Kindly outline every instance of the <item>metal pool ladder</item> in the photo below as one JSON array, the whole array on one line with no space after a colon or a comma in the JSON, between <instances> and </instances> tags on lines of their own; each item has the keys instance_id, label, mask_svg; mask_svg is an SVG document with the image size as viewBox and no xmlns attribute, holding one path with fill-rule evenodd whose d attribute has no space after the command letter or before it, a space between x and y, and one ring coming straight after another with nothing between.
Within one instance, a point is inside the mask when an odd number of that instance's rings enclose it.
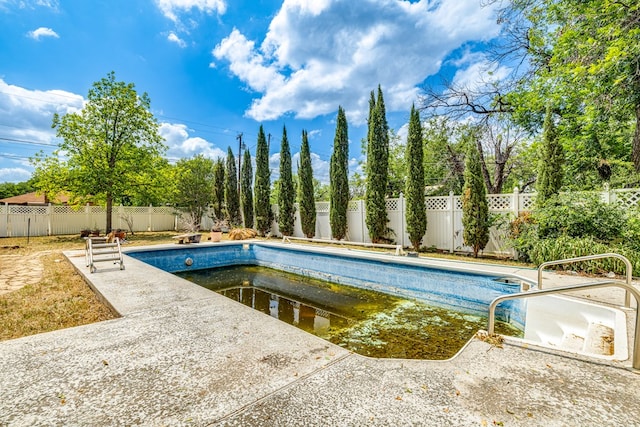
<instances>
[{"instance_id":1,"label":"metal pool ladder","mask_svg":"<svg viewBox=\"0 0 640 427\"><path fill-rule=\"evenodd\" d=\"M116 237L111 241L106 237L89 237L86 241L85 254L86 262L86 266L89 267L91 273L93 273L97 270L96 263L101 262L113 262L113 264L119 264L120 271L125 269L121 249L120 240Z\"/></svg>"},{"instance_id":2,"label":"metal pool ladder","mask_svg":"<svg viewBox=\"0 0 640 427\"><path fill-rule=\"evenodd\" d=\"M618 287L625 290L625 306L630 309L630 295L633 295L636 301L636 317L632 355L632 366L635 371L640 372L640 291L631 283L632 275L632 266L629 260L625 257L621 255L613 253L607 253L605 254L600 254L547 262L541 264L538 268L538 290L534 290L501 296L494 299L489 306L489 310L488 333L492 336L495 332L495 310L497 305L504 301L508 300L533 297L570 291L610 287ZM575 262L593 260L604 258L616 258L622 260L626 266L626 282L613 280L596 282L558 287L549 289L542 289L542 272L544 268L553 265L569 264Z\"/></svg>"}]
</instances>

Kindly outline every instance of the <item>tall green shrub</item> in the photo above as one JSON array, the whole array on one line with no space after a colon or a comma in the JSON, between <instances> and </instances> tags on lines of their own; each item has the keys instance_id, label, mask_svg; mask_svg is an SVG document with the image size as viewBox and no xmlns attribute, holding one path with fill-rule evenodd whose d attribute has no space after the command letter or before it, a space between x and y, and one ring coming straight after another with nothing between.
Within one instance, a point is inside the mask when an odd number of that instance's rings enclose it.
<instances>
[{"instance_id":1,"label":"tall green shrub","mask_svg":"<svg viewBox=\"0 0 640 427\"><path fill-rule=\"evenodd\" d=\"M412 104L409 124L406 148L406 158L408 162L408 171L409 175L406 183L405 190L406 201L407 205L406 216L407 229L411 243L416 251L419 250L420 243L426 231L427 225L426 210L424 192L424 167L423 162L424 152L422 136L422 128L419 113Z\"/></svg>"},{"instance_id":2,"label":"tall green shrub","mask_svg":"<svg viewBox=\"0 0 640 427\"><path fill-rule=\"evenodd\" d=\"M270 231L272 218L272 214L270 200L271 183L270 182L269 155L269 149L262 124L259 129L256 152L256 171L254 185L254 199L255 227L260 235L264 236Z\"/></svg>"},{"instance_id":3,"label":"tall green shrub","mask_svg":"<svg viewBox=\"0 0 640 427\"><path fill-rule=\"evenodd\" d=\"M470 145L465 162L464 181L462 200L462 221L464 230L463 235L464 244L473 248L474 257L477 257L479 251L484 249L489 239L489 215L485 184L483 179L479 153L476 145Z\"/></svg>"},{"instance_id":4,"label":"tall green shrub","mask_svg":"<svg viewBox=\"0 0 640 427\"><path fill-rule=\"evenodd\" d=\"M348 168L348 126L345 113L342 107L339 107L337 118L337 122L333 148L330 164L330 221L331 233L333 238L339 240L343 239L346 235L347 229L347 211L349 199Z\"/></svg>"},{"instance_id":5,"label":"tall green shrub","mask_svg":"<svg viewBox=\"0 0 640 427\"><path fill-rule=\"evenodd\" d=\"M540 158L538 166L538 178L536 186L537 193L536 198L536 202L537 206L542 206L551 198L559 193L562 186L563 172L563 151L553 119L553 114L550 106L548 105L546 111L543 130L543 140L540 152Z\"/></svg>"},{"instance_id":6,"label":"tall green shrub","mask_svg":"<svg viewBox=\"0 0 640 427\"><path fill-rule=\"evenodd\" d=\"M241 221L240 214L240 204L238 192L237 171L234 154L229 146L228 148L225 176L225 201L227 216L231 226L235 226L240 225Z\"/></svg>"},{"instance_id":7,"label":"tall green shrub","mask_svg":"<svg viewBox=\"0 0 640 427\"><path fill-rule=\"evenodd\" d=\"M225 164L223 158L218 158L214 164L213 169L213 191L212 206L215 219L221 220L225 219L225 213L226 215L224 198L225 178Z\"/></svg>"},{"instance_id":8,"label":"tall green shrub","mask_svg":"<svg viewBox=\"0 0 640 427\"><path fill-rule=\"evenodd\" d=\"M302 134L302 140L300 156L300 161L298 173L299 177L299 185L298 196L301 224L302 231L306 237L311 238L315 236L316 222L316 212L314 196L314 192L313 173L307 132L303 129Z\"/></svg>"},{"instance_id":9,"label":"tall green shrub","mask_svg":"<svg viewBox=\"0 0 640 427\"><path fill-rule=\"evenodd\" d=\"M386 209L386 196L388 176L389 130L386 118L386 112L381 87L378 86L377 100L374 100L374 93L371 94L368 129L365 202L366 206L366 223L371 241L377 244L387 233L387 225L388 219Z\"/></svg>"},{"instance_id":10,"label":"tall green shrub","mask_svg":"<svg viewBox=\"0 0 640 427\"><path fill-rule=\"evenodd\" d=\"M251 155L248 149L244 152L241 175L241 203L243 215L244 227L253 228L254 224L253 187L252 189L253 179L253 174L251 162Z\"/></svg>"},{"instance_id":11,"label":"tall green shrub","mask_svg":"<svg viewBox=\"0 0 640 427\"><path fill-rule=\"evenodd\" d=\"M295 209L294 205L295 195L292 174L291 155L287 136L286 127L283 127L283 134L281 142L279 178L278 211L278 222L280 233L285 236L290 236L293 234Z\"/></svg>"}]
</instances>

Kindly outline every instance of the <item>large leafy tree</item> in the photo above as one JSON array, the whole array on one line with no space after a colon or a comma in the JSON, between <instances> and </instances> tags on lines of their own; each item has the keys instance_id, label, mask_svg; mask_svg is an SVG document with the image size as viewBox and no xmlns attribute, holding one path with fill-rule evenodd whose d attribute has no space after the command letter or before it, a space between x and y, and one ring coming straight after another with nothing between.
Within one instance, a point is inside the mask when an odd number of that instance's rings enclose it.
<instances>
[{"instance_id":1,"label":"large leafy tree","mask_svg":"<svg viewBox=\"0 0 640 427\"><path fill-rule=\"evenodd\" d=\"M488 203L486 195L486 189L482 175L480 160L480 154L476 146L469 145L465 165L464 177L465 181L463 189L462 200L462 210L463 236L464 244L473 248L474 257L477 257L480 250L484 249L489 240L489 220Z\"/></svg>"},{"instance_id":2,"label":"large leafy tree","mask_svg":"<svg viewBox=\"0 0 640 427\"><path fill-rule=\"evenodd\" d=\"M278 210L278 222L280 233L286 236L291 236L293 233L295 208L294 204L295 198L295 194L292 173L291 155L287 136L286 127L283 127L283 134L281 142L279 177Z\"/></svg>"},{"instance_id":3,"label":"large leafy tree","mask_svg":"<svg viewBox=\"0 0 640 427\"><path fill-rule=\"evenodd\" d=\"M409 175L406 183L405 192L407 205L406 216L407 229L411 243L416 251L419 250L420 243L426 231L427 225L426 210L424 192L424 150L422 136L422 128L418 111L412 106L410 117L406 148L406 158L408 162L408 167Z\"/></svg>"},{"instance_id":4,"label":"large leafy tree","mask_svg":"<svg viewBox=\"0 0 640 427\"><path fill-rule=\"evenodd\" d=\"M543 140L540 149L540 160L539 158L536 204L541 207L553 196L559 194L562 185L563 173L563 154L562 147L559 141L552 115L552 111L550 106L548 106L544 123Z\"/></svg>"},{"instance_id":5,"label":"large leafy tree","mask_svg":"<svg viewBox=\"0 0 640 427\"><path fill-rule=\"evenodd\" d=\"M300 161L298 173L299 177L298 196L301 224L302 230L306 237L311 238L315 236L316 222L316 212L314 196L315 194L314 190L313 173L307 132L303 129L302 134L302 140L300 156Z\"/></svg>"},{"instance_id":6,"label":"large leafy tree","mask_svg":"<svg viewBox=\"0 0 640 427\"><path fill-rule=\"evenodd\" d=\"M389 130L386 117L386 112L381 87L378 86L377 100L373 97L375 92L371 92L368 132L366 176L366 192L365 196L366 208L366 223L372 243L377 243L387 234L387 217L385 196L387 191L388 175L389 141Z\"/></svg>"},{"instance_id":7,"label":"large leafy tree","mask_svg":"<svg viewBox=\"0 0 640 427\"><path fill-rule=\"evenodd\" d=\"M256 171L254 185L254 192L255 202L254 206L255 220L255 225L259 234L263 236L267 234L271 227L272 214L270 200L271 183L270 182L269 155L269 149L262 124L259 129L256 152Z\"/></svg>"},{"instance_id":8,"label":"large leafy tree","mask_svg":"<svg viewBox=\"0 0 640 427\"><path fill-rule=\"evenodd\" d=\"M550 101L554 106L554 113L561 117L558 134L565 151L565 172L572 180L564 183L574 188L590 188L607 180L624 185L640 181L640 177L631 170L640 171L640 33L640 6L639 2L599 0L487 0L487 5L500 4L498 19L504 30L491 49L484 81L465 86L450 81L444 88L431 87L426 90L423 106L433 112L443 111L450 115L485 117L498 113L508 113L512 119L536 134L542 129L546 106ZM504 70L512 70L505 77Z\"/></svg>"},{"instance_id":9,"label":"large leafy tree","mask_svg":"<svg viewBox=\"0 0 640 427\"><path fill-rule=\"evenodd\" d=\"M159 133L159 125L150 110L150 99L146 93L138 94L133 83L117 82L115 73L111 72L104 78L94 83L88 94L87 102L82 110L61 116L54 114L53 123L57 136L63 140L50 158L39 155L32 159L35 167L34 175L38 190L52 197L60 191L70 191L78 203L90 198L106 204L106 227L109 232L112 227L112 213L113 203L124 195L147 192L153 188L159 188L163 185L157 181L166 175L154 172L159 165L166 165L161 158L166 148Z\"/></svg>"},{"instance_id":10,"label":"large leafy tree","mask_svg":"<svg viewBox=\"0 0 640 427\"><path fill-rule=\"evenodd\" d=\"M254 215L253 190L252 186L253 182L253 172L251 162L251 155L249 150L245 150L243 160L241 175L241 197L244 226L252 229L254 225Z\"/></svg>"},{"instance_id":11,"label":"large leafy tree","mask_svg":"<svg viewBox=\"0 0 640 427\"><path fill-rule=\"evenodd\" d=\"M235 158L233 152L229 146L226 160L225 181L224 191L226 212L227 218L232 226L236 226L241 223L240 212L240 203L238 191L237 172Z\"/></svg>"},{"instance_id":12,"label":"large leafy tree","mask_svg":"<svg viewBox=\"0 0 640 427\"><path fill-rule=\"evenodd\" d=\"M201 155L198 155L190 159L182 159L177 162L175 170L175 174L176 190L173 202L176 207L185 214L188 227L193 231L199 230L203 215L205 215L213 199L214 179L214 162L210 159L206 158Z\"/></svg>"},{"instance_id":13,"label":"large leafy tree","mask_svg":"<svg viewBox=\"0 0 640 427\"><path fill-rule=\"evenodd\" d=\"M219 220L223 220L226 216L224 195L225 183L225 163L223 158L218 158L214 164L213 175L213 183L214 181L213 191L212 206L215 219Z\"/></svg>"},{"instance_id":14,"label":"large leafy tree","mask_svg":"<svg viewBox=\"0 0 640 427\"><path fill-rule=\"evenodd\" d=\"M348 156L348 125L344 109L340 106L338 110L337 121L332 154L330 161L330 221L331 233L333 238L339 240L343 239L346 235L347 231L347 211L349 199Z\"/></svg>"}]
</instances>

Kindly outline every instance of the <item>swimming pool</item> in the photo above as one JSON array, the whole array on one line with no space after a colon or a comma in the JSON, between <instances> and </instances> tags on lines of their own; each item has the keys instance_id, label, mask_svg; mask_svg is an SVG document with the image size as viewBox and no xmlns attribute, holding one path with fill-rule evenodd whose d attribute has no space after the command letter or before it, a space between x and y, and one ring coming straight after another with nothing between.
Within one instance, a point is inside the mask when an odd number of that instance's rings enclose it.
<instances>
[{"instance_id":1,"label":"swimming pool","mask_svg":"<svg viewBox=\"0 0 640 427\"><path fill-rule=\"evenodd\" d=\"M161 247L128 248L126 254L170 273L194 271L212 268L242 265L256 265L341 284L353 286L426 302L431 305L473 315L487 317L490 302L498 296L515 293L535 285L532 280L514 275L507 277L475 270L472 263L462 263L460 267L436 268L427 265L426 259L394 256L388 254L302 245L286 245L279 243L252 241L191 245L173 245ZM624 360L628 358L626 317L619 309L591 304L583 301L550 295L533 299L516 299L501 303L496 310L496 318L524 332L524 338L508 338L512 342L527 346L537 346L581 354L601 359ZM593 346L601 347L594 351Z\"/></svg>"},{"instance_id":2,"label":"swimming pool","mask_svg":"<svg viewBox=\"0 0 640 427\"><path fill-rule=\"evenodd\" d=\"M486 317L489 305L495 297L520 291L522 278L515 280L505 280L500 276L476 272L470 269L442 269L427 267L421 260L378 253L372 254L361 251L342 251L339 255L329 248L296 246L289 246L266 242L254 242L248 243L228 242L211 245L139 250L133 249L126 254L166 271L173 273L239 265L257 265L322 280L381 292L410 299L425 301L434 306ZM524 329L525 301L515 300L501 304L497 312L497 318L519 329Z\"/></svg>"}]
</instances>

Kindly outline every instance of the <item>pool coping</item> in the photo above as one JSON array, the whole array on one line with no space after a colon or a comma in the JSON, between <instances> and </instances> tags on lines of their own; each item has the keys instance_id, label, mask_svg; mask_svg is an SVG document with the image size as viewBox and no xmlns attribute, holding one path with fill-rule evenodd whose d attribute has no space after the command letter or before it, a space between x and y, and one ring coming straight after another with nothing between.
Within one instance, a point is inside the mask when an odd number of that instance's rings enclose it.
<instances>
[{"instance_id":1,"label":"pool coping","mask_svg":"<svg viewBox=\"0 0 640 427\"><path fill-rule=\"evenodd\" d=\"M0 343L0 425L84 424L153 425L387 425L391 424L454 425L481 425L499 421L511 425L551 424L556 425L599 425L603 422L631 425L640 419L636 393L640 385L640 375L629 371L625 363L607 363L506 343L502 349L474 339L452 359L445 361L374 359L356 355L228 299L126 256L124 271L99 266L97 273L88 273L82 252L69 252L64 255L104 298L123 316L118 319Z\"/></svg>"}]
</instances>

